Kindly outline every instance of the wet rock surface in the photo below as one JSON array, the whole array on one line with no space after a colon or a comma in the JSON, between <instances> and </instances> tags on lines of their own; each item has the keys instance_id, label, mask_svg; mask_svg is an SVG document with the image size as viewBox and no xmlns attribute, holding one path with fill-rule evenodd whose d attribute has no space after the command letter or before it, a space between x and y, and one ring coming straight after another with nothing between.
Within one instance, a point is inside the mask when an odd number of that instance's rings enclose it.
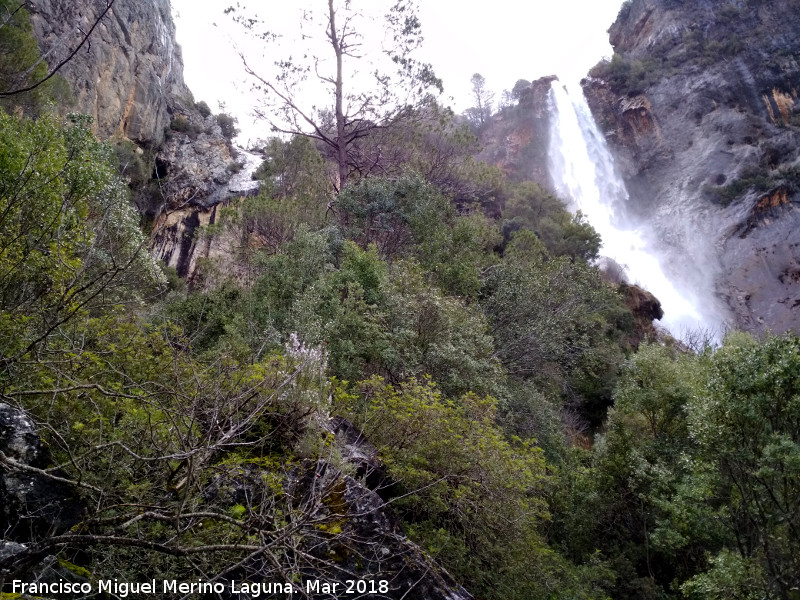
<instances>
[{"instance_id":1,"label":"wet rock surface","mask_svg":"<svg viewBox=\"0 0 800 600\"><path fill-rule=\"evenodd\" d=\"M219 212L226 204L220 203L208 208L191 206L163 212L155 220L151 234L151 249L155 256L168 266L175 268L178 275L187 279L190 285L195 285L199 276L199 260L223 256L227 253L235 251L235 232L224 232L214 236L208 235L204 228L217 223Z\"/></svg>"},{"instance_id":2,"label":"wet rock surface","mask_svg":"<svg viewBox=\"0 0 800 600\"><path fill-rule=\"evenodd\" d=\"M716 297L707 301L720 303L733 325L751 331L800 331L800 285L793 277L800 238L796 212L800 197L800 103L797 96L800 85L800 15L796 3L781 0L768 3L707 2L696 0L679 4L665 0L632 0L609 31L616 53L616 65L595 68L583 85L587 99L616 156L631 194L630 213L655 225L664 250L674 263L693 272L695 278L715 281ZM643 80L633 82L635 69L647 69ZM628 80L623 75L626 64L630 70Z\"/></svg>"},{"instance_id":3,"label":"wet rock surface","mask_svg":"<svg viewBox=\"0 0 800 600\"><path fill-rule=\"evenodd\" d=\"M63 474L52 468L50 454L38 435L33 420L22 411L5 403L0 403L0 529L6 542L25 542L43 534L62 532L81 520L84 508L74 487L57 479ZM0 553L5 554L13 553L16 545L12 544L4 547Z\"/></svg>"}]
</instances>

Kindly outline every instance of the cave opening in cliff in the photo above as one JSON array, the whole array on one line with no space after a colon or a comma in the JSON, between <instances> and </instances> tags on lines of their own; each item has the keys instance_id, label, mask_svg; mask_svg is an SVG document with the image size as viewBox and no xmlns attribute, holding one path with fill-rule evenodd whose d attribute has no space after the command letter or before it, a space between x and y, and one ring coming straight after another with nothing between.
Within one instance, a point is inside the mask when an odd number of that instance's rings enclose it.
<instances>
[{"instance_id":1,"label":"cave opening in cliff","mask_svg":"<svg viewBox=\"0 0 800 600\"><path fill-rule=\"evenodd\" d=\"M163 179L167 177L169 172L169 163L159 158L156 158L153 172L152 179Z\"/></svg>"}]
</instances>

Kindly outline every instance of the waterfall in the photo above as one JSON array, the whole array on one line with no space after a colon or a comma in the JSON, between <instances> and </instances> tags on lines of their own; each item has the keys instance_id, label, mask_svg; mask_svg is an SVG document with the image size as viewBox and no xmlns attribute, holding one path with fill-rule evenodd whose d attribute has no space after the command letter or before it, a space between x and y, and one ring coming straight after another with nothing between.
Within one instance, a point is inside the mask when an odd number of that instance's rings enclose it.
<instances>
[{"instance_id":1,"label":"waterfall","mask_svg":"<svg viewBox=\"0 0 800 600\"><path fill-rule=\"evenodd\" d=\"M262 156L244 149L236 145L237 160L241 166L241 170L233 175L227 185L227 196L231 196L244 195L245 196L257 193L260 186L260 182L252 180L252 175L258 168L264 160Z\"/></svg>"},{"instance_id":2,"label":"waterfall","mask_svg":"<svg viewBox=\"0 0 800 600\"><path fill-rule=\"evenodd\" d=\"M572 204L571 208L580 211L602 237L601 255L611 258L623 267L629 280L654 294L660 301L665 314L661 322L675 337L681 337L691 330L711 330L713 335L720 334L721 321L702 314L700 295L673 274L667 274L651 242L655 236L642 225L634 226L624 218L628 195L624 182L616 169L603 134L599 131L581 91L576 93L557 80L552 83L549 99L551 115L550 146L548 152L549 169L557 194Z\"/></svg>"}]
</instances>

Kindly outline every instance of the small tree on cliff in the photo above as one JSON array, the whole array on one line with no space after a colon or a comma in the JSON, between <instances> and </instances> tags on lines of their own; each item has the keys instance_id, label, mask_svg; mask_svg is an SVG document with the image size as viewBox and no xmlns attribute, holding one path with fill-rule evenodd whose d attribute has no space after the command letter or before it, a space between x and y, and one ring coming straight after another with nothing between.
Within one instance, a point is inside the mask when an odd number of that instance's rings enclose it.
<instances>
[{"instance_id":1,"label":"small tree on cliff","mask_svg":"<svg viewBox=\"0 0 800 600\"><path fill-rule=\"evenodd\" d=\"M479 129L485 125L491 117L492 113L492 106L494 95L491 91L486 88L486 81L482 74L476 73L471 77L472 93L475 105L465 111L465 115L475 129Z\"/></svg>"},{"instance_id":2,"label":"small tree on cliff","mask_svg":"<svg viewBox=\"0 0 800 600\"><path fill-rule=\"evenodd\" d=\"M365 159L354 151L357 140L395 122L434 91L442 92L442 85L429 64L419 62L411 57L422 41L420 23L413 0L391 0L379 24L356 8L351 0L328 0L324 12L304 11L300 25L301 57L291 56L276 61L274 75L265 75L266 70L252 64L241 54L246 70L256 81L255 88L264 92L266 110L261 113L277 132L309 137L326 145L338 166L338 189L344 186L354 172L366 175L377 165L365 164ZM258 26L259 20L236 16L236 20L252 31ZM276 44L283 37L270 31L258 36ZM325 90L325 101L318 101L320 88ZM226 9L228 13L237 12L238 7ZM366 160L379 162L380 155ZM378 2L369 8L374 11ZM374 37L379 31L382 38Z\"/></svg>"}]
</instances>

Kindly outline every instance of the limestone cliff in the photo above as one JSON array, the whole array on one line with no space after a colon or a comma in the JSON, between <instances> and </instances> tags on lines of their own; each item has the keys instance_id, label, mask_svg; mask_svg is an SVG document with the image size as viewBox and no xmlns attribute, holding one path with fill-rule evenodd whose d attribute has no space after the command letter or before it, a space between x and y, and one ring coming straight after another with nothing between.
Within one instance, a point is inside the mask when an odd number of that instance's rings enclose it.
<instances>
[{"instance_id":1,"label":"limestone cliff","mask_svg":"<svg viewBox=\"0 0 800 600\"><path fill-rule=\"evenodd\" d=\"M181 52L175 40L175 28L171 18L169 0L132 1L118 0L90 37L90 42L63 68L62 73L71 84L78 111L94 117L98 137L124 136L138 143L159 146L164 140L164 130L170 123L172 111L176 103L191 104L191 93L184 82ZM33 27L43 53L51 65L60 62L78 43L100 13L105 4L86 0L34 0L29 3Z\"/></svg>"},{"instance_id":2,"label":"limestone cliff","mask_svg":"<svg viewBox=\"0 0 800 600\"><path fill-rule=\"evenodd\" d=\"M616 54L611 61L596 66L584 83L585 94L619 161L631 194L631 211L641 219L648 219L662 234L662 242L677 262L704 270L701 275L714 278L719 296L729 305L736 326L749 330L800 331L800 117L800 11L796 1L755 2L691 0L627 0L608 33Z\"/></svg>"},{"instance_id":3,"label":"limestone cliff","mask_svg":"<svg viewBox=\"0 0 800 600\"><path fill-rule=\"evenodd\" d=\"M237 188L230 183L237 169L238 154L212 115L198 109L184 80L181 51L176 41L169 0L116 0L112 8L100 22L85 46L60 71L70 85L76 104L69 109L91 115L94 119L95 132L101 139L126 140L134 143L144 177L131 183L137 207L161 227L169 220L169 227L155 228L153 250L160 258L169 257L170 266L194 265L196 245L185 240L185 232L216 205L236 193ZM88 0L31 0L31 19L41 52L51 65L60 62L73 51L105 7L105 3Z\"/></svg>"},{"instance_id":4,"label":"limestone cliff","mask_svg":"<svg viewBox=\"0 0 800 600\"><path fill-rule=\"evenodd\" d=\"M551 84L556 76L547 76L534 81L529 88L522 90L517 104L503 109L491 119L481 133L480 139L483 149L477 158L498 167L512 180L531 180L549 188L549 177L547 171L547 159L549 120L547 99Z\"/></svg>"}]
</instances>

